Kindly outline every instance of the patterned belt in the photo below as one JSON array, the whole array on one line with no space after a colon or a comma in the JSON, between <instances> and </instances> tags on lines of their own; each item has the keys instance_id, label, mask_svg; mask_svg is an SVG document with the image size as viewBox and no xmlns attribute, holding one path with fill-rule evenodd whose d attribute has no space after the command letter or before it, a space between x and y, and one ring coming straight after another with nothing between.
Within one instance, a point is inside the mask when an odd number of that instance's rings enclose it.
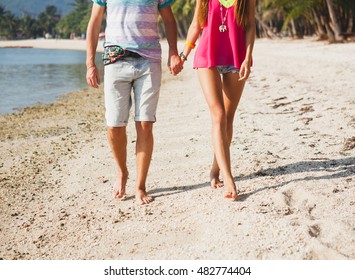
<instances>
[{"instance_id":1,"label":"patterned belt","mask_svg":"<svg viewBox=\"0 0 355 280\"><path fill-rule=\"evenodd\" d=\"M126 50L124 55L122 56L125 57L130 57L137 58L142 57L142 56L135 52L134 52L127 50Z\"/></svg>"},{"instance_id":2,"label":"patterned belt","mask_svg":"<svg viewBox=\"0 0 355 280\"><path fill-rule=\"evenodd\" d=\"M102 56L102 58L104 65L108 65L114 63L118 60L127 57L138 58L142 56L138 54L138 53L123 49L122 47L115 45L117 46L108 46L104 48L104 52Z\"/></svg>"}]
</instances>

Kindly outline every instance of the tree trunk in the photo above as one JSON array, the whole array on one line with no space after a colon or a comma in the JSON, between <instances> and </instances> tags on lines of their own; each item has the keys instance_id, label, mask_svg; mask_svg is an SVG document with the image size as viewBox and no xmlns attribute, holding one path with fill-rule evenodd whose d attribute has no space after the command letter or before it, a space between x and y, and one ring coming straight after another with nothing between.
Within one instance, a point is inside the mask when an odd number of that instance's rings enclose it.
<instances>
[{"instance_id":1,"label":"tree trunk","mask_svg":"<svg viewBox=\"0 0 355 280\"><path fill-rule=\"evenodd\" d=\"M262 21L259 15L257 14L255 17L258 22L265 31L266 36L270 38L273 37L280 37L278 38L282 37L274 33L270 27L268 27L266 23Z\"/></svg>"},{"instance_id":2,"label":"tree trunk","mask_svg":"<svg viewBox=\"0 0 355 280\"><path fill-rule=\"evenodd\" d=\"M293 38L297 38L298 37L296 27L294 20L295 19L291 19L290 21L292 36Z\"/></svg>"},{"instance_id":3,"label":"tree trunk","mask_svg":"<svg viewBox=\"0 0 355 280\"><path fill-rule=\"evenodd\" d=\"M329 24L328 21L324 21L324 23L327 33L328 41L331 43L335 43L336 40L335 37L334 33Z\"/></svg>"},{"instance_id":4,"label":"tree trunk","mask_svg":"<svg viewBox=\"0 0 355 280\"><path fill-rule=\"evenodd\" d=\"M349 33L352 33L353 27L354 17L353 19L353 14L352 10L349 10L349 15L348 22L347 31L345 32Z\"/></svg>"},{"instance_id":5,"label":"tree trunk","mask_svg":"<svg viewBox=\"0 0 355 280\"><path fill-rule=\"evenodd\" d=\"M291 36L295 39L303 39L303 35L301 34L297 28L297 27L296 23L294 19L291 19L290 21L292 33L293 35Z\"/></svg>"},{"instance_id":6,"label":"tree trunk","mask_svg":"<svg viewBox=\"0 0 355 280\"><path fill-rule=\"evenodd\" d=\"M316 33L318 36L319 40L326 40L328 36L327 37L327 32L324 25L322 24L320 16L318 15L318 11L314 9L312 11L313 19L316 25Z\"/></svg>"},{"instance_id":7,"label":"tree trunk","mask_svg":"<svg viewBox=\"0 0 355 280\"><path fill-rule=\"evenodd\" d=\"M343 41L344 39L343 35L342 37L342 32L340 23L337 18L337 13L336 15L334 0L326 0L327 5L331 21L329 24L332 29L332 30L334 33L335 41Z\"/></svg>"}]
</instances>

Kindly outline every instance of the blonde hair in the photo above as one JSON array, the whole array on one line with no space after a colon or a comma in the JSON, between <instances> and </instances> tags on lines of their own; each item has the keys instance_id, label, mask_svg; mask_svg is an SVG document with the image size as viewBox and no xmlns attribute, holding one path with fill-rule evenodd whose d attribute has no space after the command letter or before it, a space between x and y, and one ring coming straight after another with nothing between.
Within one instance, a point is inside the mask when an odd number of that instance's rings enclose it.
<instances>
[{"instance_id":1,"label":"blonde hair","mask_svg":"<svg viewBox=\"0 0 355 280\"><path fill-rule=\"evenodd\" d=\"M234 4L235 14L237 24L243 26L241 27L245 27L248 23L248 9L247 0L236 0ZM201 2L198 13L198 21L200 25L200 26L204 27L205 24L207 20L209 0L200 0Z\"/></svg>"}]
</instances>

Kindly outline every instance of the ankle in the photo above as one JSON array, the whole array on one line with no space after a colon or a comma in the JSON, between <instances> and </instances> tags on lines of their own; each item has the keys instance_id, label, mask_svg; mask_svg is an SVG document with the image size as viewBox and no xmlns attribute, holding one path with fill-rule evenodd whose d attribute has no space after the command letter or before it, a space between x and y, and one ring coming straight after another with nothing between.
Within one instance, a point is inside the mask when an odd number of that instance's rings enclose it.
<instances>
[{"instance_id":1,"label":"ankle","mask_svg":"<svg viewBox=\"0 0 355 280\"><path fill-rule=\"evenodd\" d=\"M136 192L138 193L142 193L140 192L146 193L146 190L145 186L137 186L136 188Z\"/></svg>"},{"instance_id":2,"label":"ankle","mask_svg":"<svg viewBox=\"0 0 355 280\"><path fill-rule=\"evenodd\" d=\"M129 174L128 170L126 169L122 169L124 170L119 170L118 173L118 177L125 178L127 178Z\"/></svg>"}]
</instances>

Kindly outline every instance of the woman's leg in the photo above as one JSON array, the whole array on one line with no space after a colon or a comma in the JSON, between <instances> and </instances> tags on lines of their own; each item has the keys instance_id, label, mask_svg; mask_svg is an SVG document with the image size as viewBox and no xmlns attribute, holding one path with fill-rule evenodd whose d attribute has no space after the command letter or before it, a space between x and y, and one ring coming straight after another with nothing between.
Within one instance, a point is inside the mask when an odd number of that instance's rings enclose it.
<instances>
[{"instance_id":1,"label":"woman's leg","mask_svg":"<svg viewBox=\"0 0 355 280\"><path fill-rule=\"evenodd\" d=\"M237 196L236 187L231 172L230 159L229 144L227 132L227 117L224 105L222 83L220 75L216 69L200 68L198 71L200 83L209 108L212 122L212 139L215 157L224 179L224 184L227 194L232 194L233 198Z\"/></svg>"},{"instance_id":2,"label":"woman's leg","mask_svg":"<svg viewBox=\"0 0 355 280\"><path fill-rule=\"evenodd\" d=\"M235 115L239 102L241 98L245 83L245 81L239 81L239 73L230 73L223 74L223 93L224 107L226 112L227 118L227 135L229 144L230 146L233 134L233 124Z\"/></svg>"},{"instance_id":3,"label":"woman's leg","mask_svg":"<svg viewBox=\"0 0 355 280\"><path fill-rule=\"evenodd\" d=\"M245 85L245 81L239 81L239 73L230 73L223 74L222 88L223 86L223 99L225 111L227 119L227 135L229 146L230 146L233 134L233 125L235 114L237 108ZM212 168L214 174L217 174L217 178L219 175L220 169L216 160L215 155ZM221 184L217 187L224 184L219 181L217 181Z\"/></svg>"}]
</instances>

